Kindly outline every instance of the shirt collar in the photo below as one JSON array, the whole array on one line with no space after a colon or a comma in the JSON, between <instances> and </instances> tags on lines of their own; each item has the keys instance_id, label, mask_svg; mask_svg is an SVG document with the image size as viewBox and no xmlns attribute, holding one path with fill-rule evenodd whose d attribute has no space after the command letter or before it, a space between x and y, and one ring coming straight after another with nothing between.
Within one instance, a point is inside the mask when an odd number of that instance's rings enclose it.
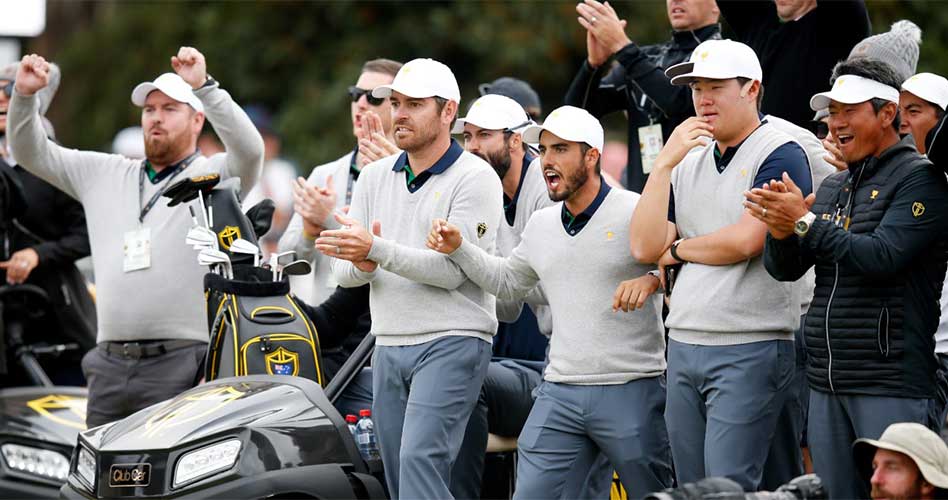
<instances>
[{"instance_id":1,"label":"shirt collar","mask_svg":"<svg viewBox=\"0 0 948 500\"><path fill-rule=\"evenodd\" d=\"M575 217L577 219L581 218L589 219L594 215L603 202L611 188L605 180L605 179L600 176L600 188L594 200L588 207L584 209L582 213ZM563 208L566 213L570 213L566 207L565 201L563 204Z\"/></svg>"},{"instance_id":2,"label":"shirt collar","mask_svg":"<svg viewBox=\"0 0 948 500\"><path fill-rule=\"evenodd\" d=\"M684 47L688 47L692 48L720 33L720 24L716 23L693 30L672 31L672 37L676 44Z\"/></svg>"},{"instance_id":3,"label":"shirt collar","mask_svg":"<svg viewBox=\"0 0 948 500\"><path fill-rule=\"evenodd\" d=\"M447 170L450 166L454 164L464 151L458 142L452 138L450 146L444 154L429 168L424 171L433 174L440 174ZM408 162L407 152L402 152L397 159L393 166L392 170L396 172L404 170Z\"/></svg>"}]
</instances>

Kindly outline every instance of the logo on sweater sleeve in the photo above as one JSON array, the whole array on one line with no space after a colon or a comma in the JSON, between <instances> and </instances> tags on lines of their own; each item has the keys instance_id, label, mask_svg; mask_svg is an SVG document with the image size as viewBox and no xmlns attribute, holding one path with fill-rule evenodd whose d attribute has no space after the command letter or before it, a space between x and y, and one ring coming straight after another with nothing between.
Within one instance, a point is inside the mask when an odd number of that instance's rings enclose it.
<instances>
[{"instance_id":1,"label":"logo on sweater sleeve","mask_svg":"<svg viewBox=\"0 0 948 500\"><path fill-rule=\"evenodd\" d=\"M925 211L925 206L920 202L917 201L913 203L912 208L912 212L913 216L917 218L921 216Z\"/></svg>"},{"instance_id":2,"label":"logo on sweater sleeve","mask_svg":"<svg viewBox=\"0 0 948 500\"><path fill-rule=\"evenodd\" d=\"M479 239L483 237L486 233L488 228L487 224L483 222L481 222L476 225L477 236Z\"/></svg>"}]
</instances>

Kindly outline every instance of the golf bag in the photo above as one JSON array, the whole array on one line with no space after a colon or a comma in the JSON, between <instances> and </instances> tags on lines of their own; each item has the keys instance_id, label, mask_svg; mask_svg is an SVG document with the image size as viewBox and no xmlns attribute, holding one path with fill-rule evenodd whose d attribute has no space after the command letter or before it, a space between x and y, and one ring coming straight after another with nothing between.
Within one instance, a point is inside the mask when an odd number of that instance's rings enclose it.
<instances>
[{"instance_id":1,"label":"golf bag","mask_svg":"<svg viewBox=\"0 0 948 500\"><path fill-rule=\"evenodd\" d=\"M224 377L259 374L286 375L305 377L324 385L318 336L313 324L290 295L288 281L269 282L271 272L250 266L240 266L234 269L238 279L230 280L211 272L204 277L210 330L210 342L205 367L205 376L208 381Z\"/></svg>"}]
</instances>

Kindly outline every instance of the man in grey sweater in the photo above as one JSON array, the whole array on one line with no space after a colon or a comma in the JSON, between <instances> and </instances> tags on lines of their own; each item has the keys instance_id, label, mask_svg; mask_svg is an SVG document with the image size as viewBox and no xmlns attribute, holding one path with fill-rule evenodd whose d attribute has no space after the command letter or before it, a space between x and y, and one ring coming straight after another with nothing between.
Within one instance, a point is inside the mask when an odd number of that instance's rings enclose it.
<instances>
[{"instance_id":1,"label":"man in grey sweater","mask_svg":"<svg viewBox=\"0 0 948 500\"><path fill-rule=\"evenodd\" d=\"M698 45L689 61L666 70L674 85L690 85L697 115L678 126L659 155L632 220L630 243L633 255L644 261L658 261L660 268L683 263L672 291L666 323L669 328L667 422L679 485L710 476L726 476L752 492L759 487L767 454L776 432L795 432L792 426L778 427L777 422L790 391L794 362L793 333L799 323L799 285L779 283L768 275L761 259L767 227L745 212L741 203L742 192L788 173L810 190L811 176L804 151L791 137L760 118L758 107L762 92L761 69L756 54L746 45L728 40L711 40ZM794 435L784 441L796 448ZM793 477L778 478L782 484Z\"/></svg>"},{"instance_id":2,"label":"man in grey sweater","mask_svg":"<svg viewBox=\"0 0 948 500\"><path fill-rule=\"evenodd\" d=\"M187 206L169 207L159 199L164 189L179 177L218 173L224 178L239 177L243 191L251 189L262 166L263 143L252 122L207 73L204 56L194 48L182 47L171 61L175 73L168 73L134 88L131 101L141 108L147 160L142 161L111 154L66 149L47 139L40 120L36 93L47 85L49 64L39 55L24 56L18 71L8 117L8 140L22 167L82 202L86 214L97 280L98 344L82 361L89 387L87 425L91 427L117 420L145 407L172 397L198 382L208 339L202 289L205 269L198 265L194 252L183 241L192 221ZM195 146L206 115L228 148L226 152L204 159Z\"/></svg>"},{"instance_id":3,"label":"man in grey sweater","mask_svg":"<svg viewBox=\"0 0 948 500\"><path fill-rule=\"evenodd\" d=\"M497 327L494 298L474 284L449 258L423 248L432 219L448 218L463 228L466 235L487 251L493 252L502 209L500 181L487 162L465 151L449 135L461 97L453 72L444 64L430 59L416 59L404 65L391 84L374 88L373 97L390 97L396 145L405 152L364 166L354 192L349 216L335 215L342 229L324 230L315 243L318 250L332 258L333 273L343 288L371 284L372 332L377 338L373 362L373 411L388 487L393 498L451 499L449 488L450 471L485 376L491 352L491 339Z\"/></svg>"},{"instance_id":4,"label":"man in grey sweater","mask_svg":"<svg viewBox=\"0 0 948 500\"><path fill-rule=\"evenodd\" d=\"M672 481L668 439L663 418L665 402L664 371L664 332L661 320L661 305L657 296L651 296L659 287L659 278L647 272L655 268L633 259L626 244L629 236L629 220L639 197L636 193L609 188L599 175L599 157L603 142L603 130L597 119L584 110L566 105L552 112L542 126L530 126L524 133L525 142L539 142L544 175L551 200L564 202L535 212L527 224L517 247L505 258L491 256L457 226L443 219L434 219L427 246L448 255L470 279L500 299L522 298L542 280L553 315L553 330L544 381L536 391L537 397L517 444L520 453L515 499L560 498L570 470L579 462L587 462L601 451L608 457L630 497L640 498L648 493L669 487Z\"/></svg>"}]
</instances>

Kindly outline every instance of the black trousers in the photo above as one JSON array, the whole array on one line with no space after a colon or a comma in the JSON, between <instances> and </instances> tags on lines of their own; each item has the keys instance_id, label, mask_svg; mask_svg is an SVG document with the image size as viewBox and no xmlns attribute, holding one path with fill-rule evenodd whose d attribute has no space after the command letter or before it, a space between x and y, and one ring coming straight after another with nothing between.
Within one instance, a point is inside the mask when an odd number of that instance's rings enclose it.
<instances>
[{"instance_id":1,"label":"black trousers","mask_svg":"<svg viewBox=\"0 0 948 500\"><path fill-rule=\"evenodd\" d=\"M82 368L88 383L89 396L87 405L86 426L91 428L119 420L153 404L169 399L194 386L200 381L207 347L206 343L196 343L157 356L139 359L108 353L101 344L89 351L82 360Z\"/></svg>"}]
</instances>

